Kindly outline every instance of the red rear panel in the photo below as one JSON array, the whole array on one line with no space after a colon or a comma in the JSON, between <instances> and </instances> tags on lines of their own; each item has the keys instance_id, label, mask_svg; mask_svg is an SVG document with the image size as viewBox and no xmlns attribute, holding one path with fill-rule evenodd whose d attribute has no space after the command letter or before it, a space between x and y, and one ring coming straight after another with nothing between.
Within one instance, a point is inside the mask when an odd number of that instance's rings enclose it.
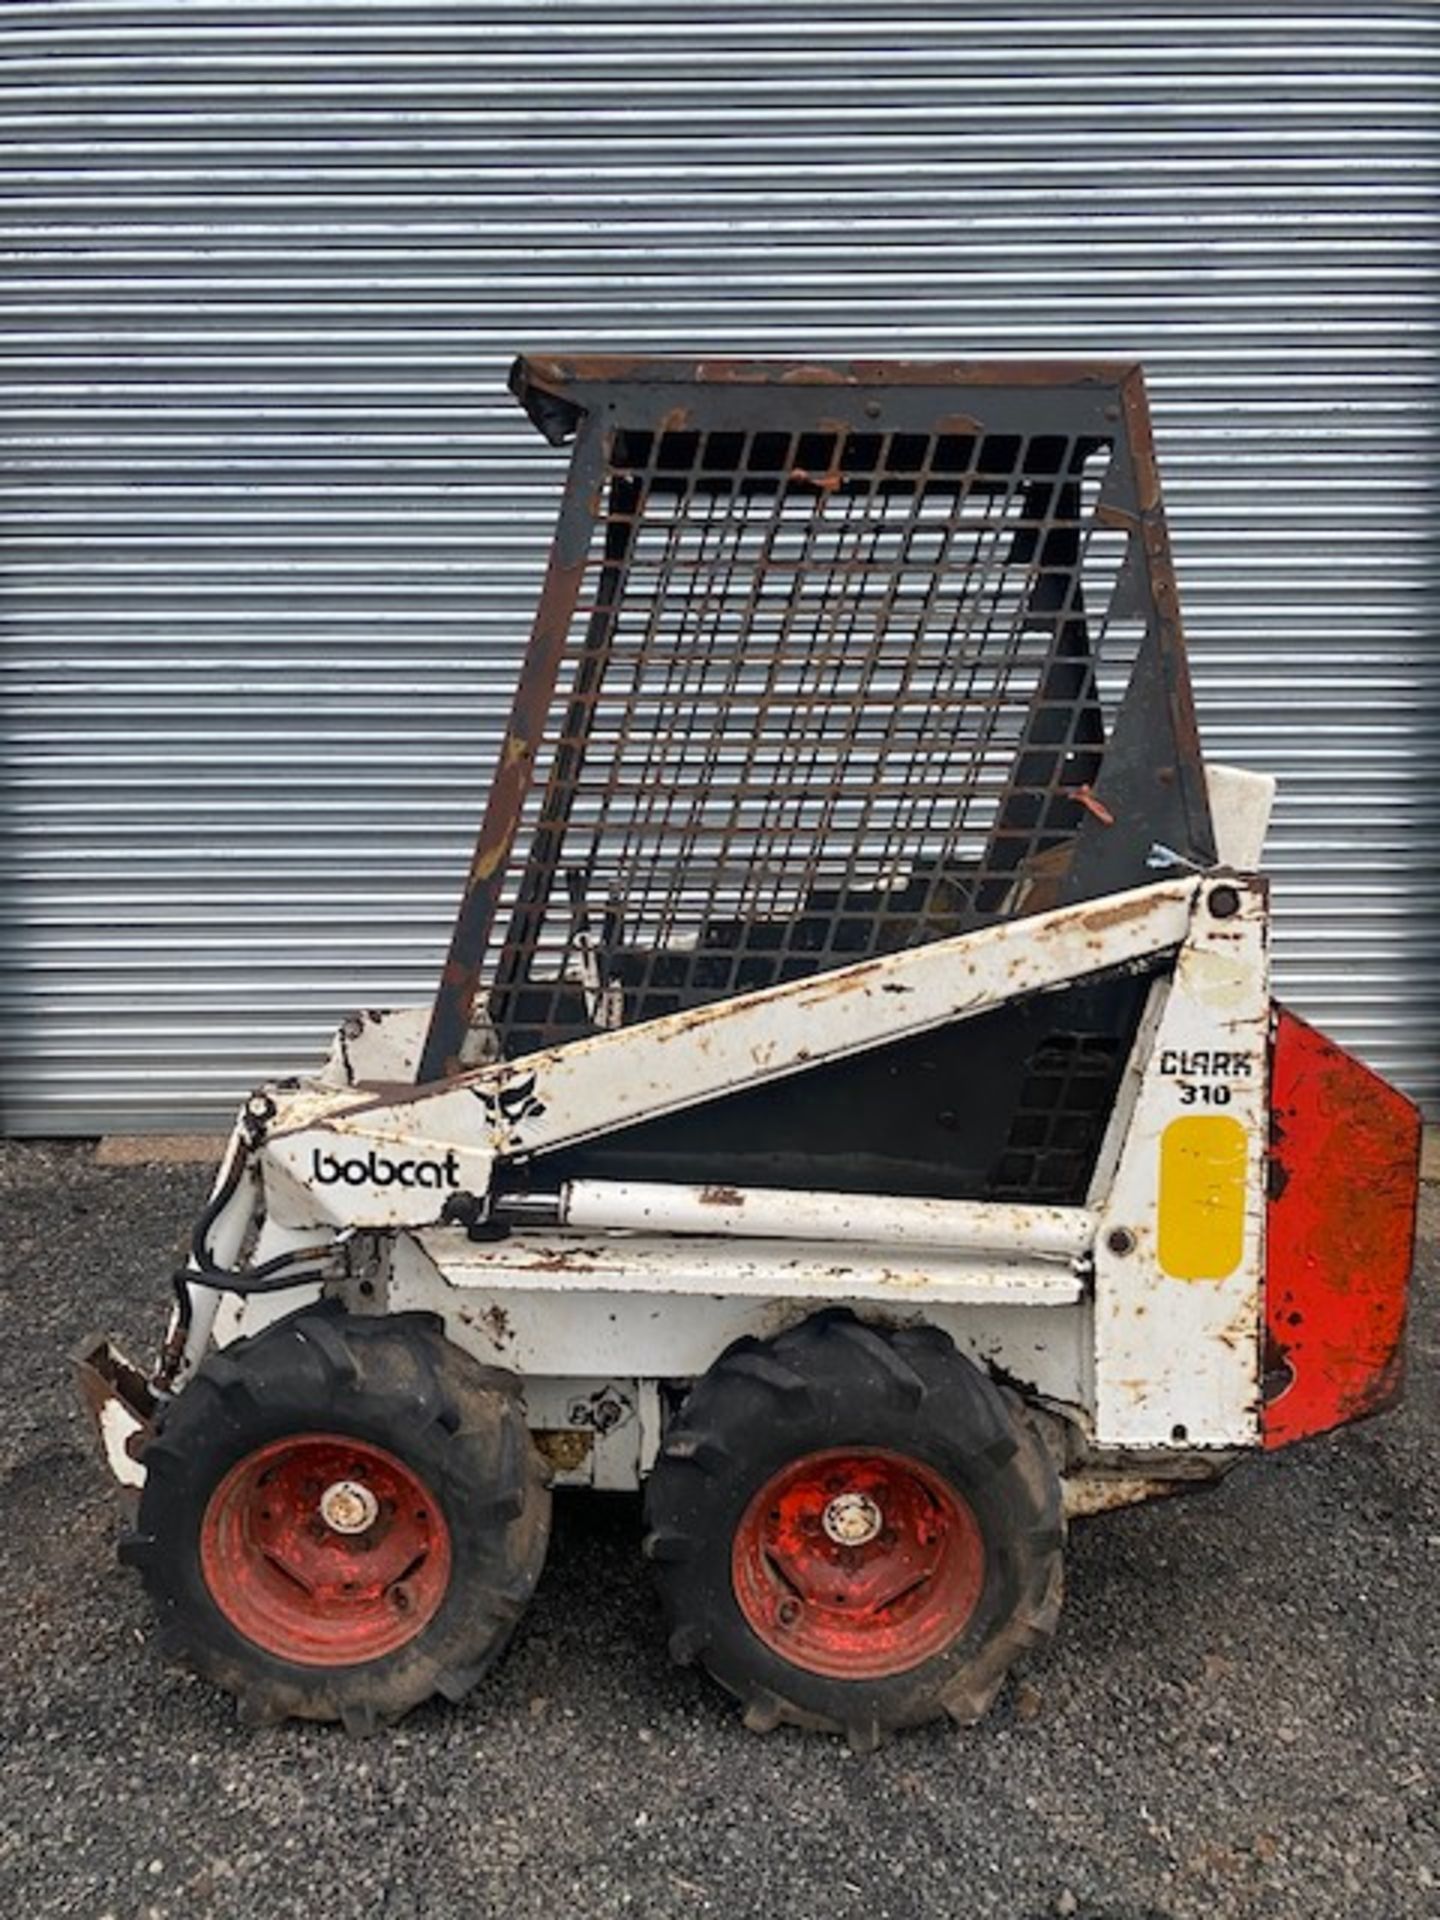
<instances>
[{"instance_id":1,"label":"red rear panel","mask_svg":"<svg viewBox=\"0 0 1440 1920\"><path fill-rule=\"evenodd\" d=\"M1405 1305L1414 1247L1421 1123L1414 1104L1334 1044L1283 1008L1277 1008L1272 1060L1272 1131L1266 1265L1266 1378L1277 1383L1261 1415L1265 1446L1272 1448L1370 1414L1394 1403L1400 1389Z\"/></svg>"}]
</instances>

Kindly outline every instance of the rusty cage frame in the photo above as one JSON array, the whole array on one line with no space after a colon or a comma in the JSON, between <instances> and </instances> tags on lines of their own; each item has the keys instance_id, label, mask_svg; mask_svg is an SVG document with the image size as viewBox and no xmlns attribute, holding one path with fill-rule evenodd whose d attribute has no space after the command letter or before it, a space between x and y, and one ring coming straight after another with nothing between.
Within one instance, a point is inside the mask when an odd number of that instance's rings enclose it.
<instances>
[{"instance_id":1,"label":"rusty cage frame","mask_svg":"<svg viewBox=\"0 0 1440 1920\"><path fill-rule=\"evenodd\" d=\"M554 546L418 1072L423 1082L454 1072L493 953L486 1011L510 1055L1213 862L1213 837L1143 377L1131 363L826 362L522 357L511 388L551 443L574 442Z\"/></svg>"}]
</instances>

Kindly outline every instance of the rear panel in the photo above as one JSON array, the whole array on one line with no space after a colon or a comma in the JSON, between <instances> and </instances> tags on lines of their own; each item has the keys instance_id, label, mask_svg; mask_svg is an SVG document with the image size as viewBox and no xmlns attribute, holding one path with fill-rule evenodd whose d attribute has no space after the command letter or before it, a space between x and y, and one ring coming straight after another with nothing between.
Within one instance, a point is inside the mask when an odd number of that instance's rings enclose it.
<instances>
[{"instance_id":1,"label":"rear panel","mask_svg":"<svg viewBox=\"0 0 1440 1920\"><path fill-rule=\"evenodd\" d=\"M1267 1448L1327 1430L1391 1405L1400 1393L1406 1297L1413 1259L1421 1130L1420 1114L1410 1101L1305 1022L1283 1008L1277 1009L1272 1058L1272 1128L1265 1287L1266 1389L1262 1426Z\"/></svg>"}]
</instances>

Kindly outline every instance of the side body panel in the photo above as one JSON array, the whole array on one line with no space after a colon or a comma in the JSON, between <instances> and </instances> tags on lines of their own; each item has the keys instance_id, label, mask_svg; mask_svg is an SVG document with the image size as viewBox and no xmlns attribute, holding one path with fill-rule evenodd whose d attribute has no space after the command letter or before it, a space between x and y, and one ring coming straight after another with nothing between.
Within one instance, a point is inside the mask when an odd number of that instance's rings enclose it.
<instances>
[{"instance_id":1,"label":"side body panel","mask_svg":"<svg viewBox=\"0 0 1440 1920\"><path fill-rule=\"evenodd\" d=\"M1103 1200L1095 1250L1095 1351L1094 1438L1100 1447L1182 1449L1254 1446L1258 1440L1269 1005L1266 884L1260 878L1219 875L1207 883L1156 1024L1110 1190Z\"/></svg>"},{"instance_id":2,"label":"side body panel","mask_svg":"<svg viewBox=\"0 0 1440 1920\"><path fill-rule=\"evenodd\" d=\"M431 1089L280 1089L263 1159L268 1216L254 1257L303 1240L318 1220L399 1230L375 1270L329 1280L360 1312L423 1306L441 1312L460 1343L538 1383L627 1379L647 1386L694 1377L735 1337L772 1332L828 1302L885 1322L933 1320L981 1362L1079 1424L1094 1455L1199 1462L1325 1430L1387 1403L1394 1390L1412 1243L1419 1122L1411 1104L1287 1013L1273 1023L1267 983L1265 882L1255 877L1224 873L1034 920L1023 934L995 928L844 971L475 1072ZM472 1241L442 1218L449 1185L416 1180L399 1195L390 1162L490 1172L492 1155L524 1162L552 1141L598 1135L646 1106L703 1105L730 1085L806 1071L805 1055L884 1045L916 1024L965 1020L994 1000L1176 946L1174 967L1155 981L1084 1209L863 1199L798 1192L747 1190L581 1182L546 1205L581 1205L552 1228ZM315 1295L315 1279L288 1292L225 1298L213 1335L222 1344ZM938 1207L958 1244L904 1249L905 1227ZM346 1168L344 1179L315 1178L315 1141ZM609 1448L605 1484L622 1484L631 1467ZM566 1434L573 1397L539 1424ZM805 1049L783 1022L799 999Z\"/></svg>"}]
</instances>

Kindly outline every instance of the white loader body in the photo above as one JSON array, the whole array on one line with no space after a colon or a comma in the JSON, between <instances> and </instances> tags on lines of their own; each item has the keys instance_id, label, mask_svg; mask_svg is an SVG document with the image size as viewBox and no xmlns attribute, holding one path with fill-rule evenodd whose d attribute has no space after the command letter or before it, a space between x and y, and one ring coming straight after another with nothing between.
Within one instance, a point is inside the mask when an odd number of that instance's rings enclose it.
<instances>
[{"instance_id":1,"label":"white loader body","mask_svg":"<svg viewBox=\"0 0 1440 1920\"><path fill-rule=\"evenodd\" d=\"M511 384L539 429L574 452L536 621L433 1005L350 1017L318 1074L263 1086L245 1102L182 1270L168 1336L149 1381L101 1341L80 1372L116 1476L141 1497L126 1548L187 1658L261 1718L337 1719L362 1732L438 1693L458 1702L497 1659L544 1566L552 1484L644 1491L646 1538L676 1659L700 1662L743 1703L747 1724L843 1731L857 1748L941 1714L969 1723L1059 1618L1065 1519L1213 1479L1237 1458L1378 1412L1398 1394L1419 1140L1413 1107L1270 997L1268 885L1258 871L1274 782L1202 761L1140 370L1120 364L686 362L577 357L517 362Z\"/></svg>"},{"instance_id":2,"label":"white loader body","mask_svg":"<svg viewBox=\"0 0 1440 1920\"><path fill-rule=\"evenodd\" d=\"M913 949L634 1029L609 1032L427 1088L384 1086L420 1029L410 1012L353 1022L323 1078L255 1096L273 1103L264 1144L212 1233L230 1242L264 1211L255 1260L334 1243L313 1281L250 1296L199 1287L184 1365L330 1291L359 1313L430 1309L459 1346L522 1377L527 1416L565 1483L636 1487L660 1444L663 1386L697 1377L733 1339L770 1334L826 1305L844 1305L883 1326L925 1321L946 1330L962 1350L1069 1421L1086 1442L1074 1465L1074 1505L1094 1503L1096 1475L1114 1476L1110 1502L1168 1476L1194 1477L1258 1441L1268 982L1265 886L1258 878L1225 872L1157 885ZM1166 960L1155 984L1084 1208L589 1180L511 1206L491 1194L496 1171L563 1141L776 1078L1083 977ZM472 1229L438 1220L473 1201Z\"/></svg>"}]
</instances>

